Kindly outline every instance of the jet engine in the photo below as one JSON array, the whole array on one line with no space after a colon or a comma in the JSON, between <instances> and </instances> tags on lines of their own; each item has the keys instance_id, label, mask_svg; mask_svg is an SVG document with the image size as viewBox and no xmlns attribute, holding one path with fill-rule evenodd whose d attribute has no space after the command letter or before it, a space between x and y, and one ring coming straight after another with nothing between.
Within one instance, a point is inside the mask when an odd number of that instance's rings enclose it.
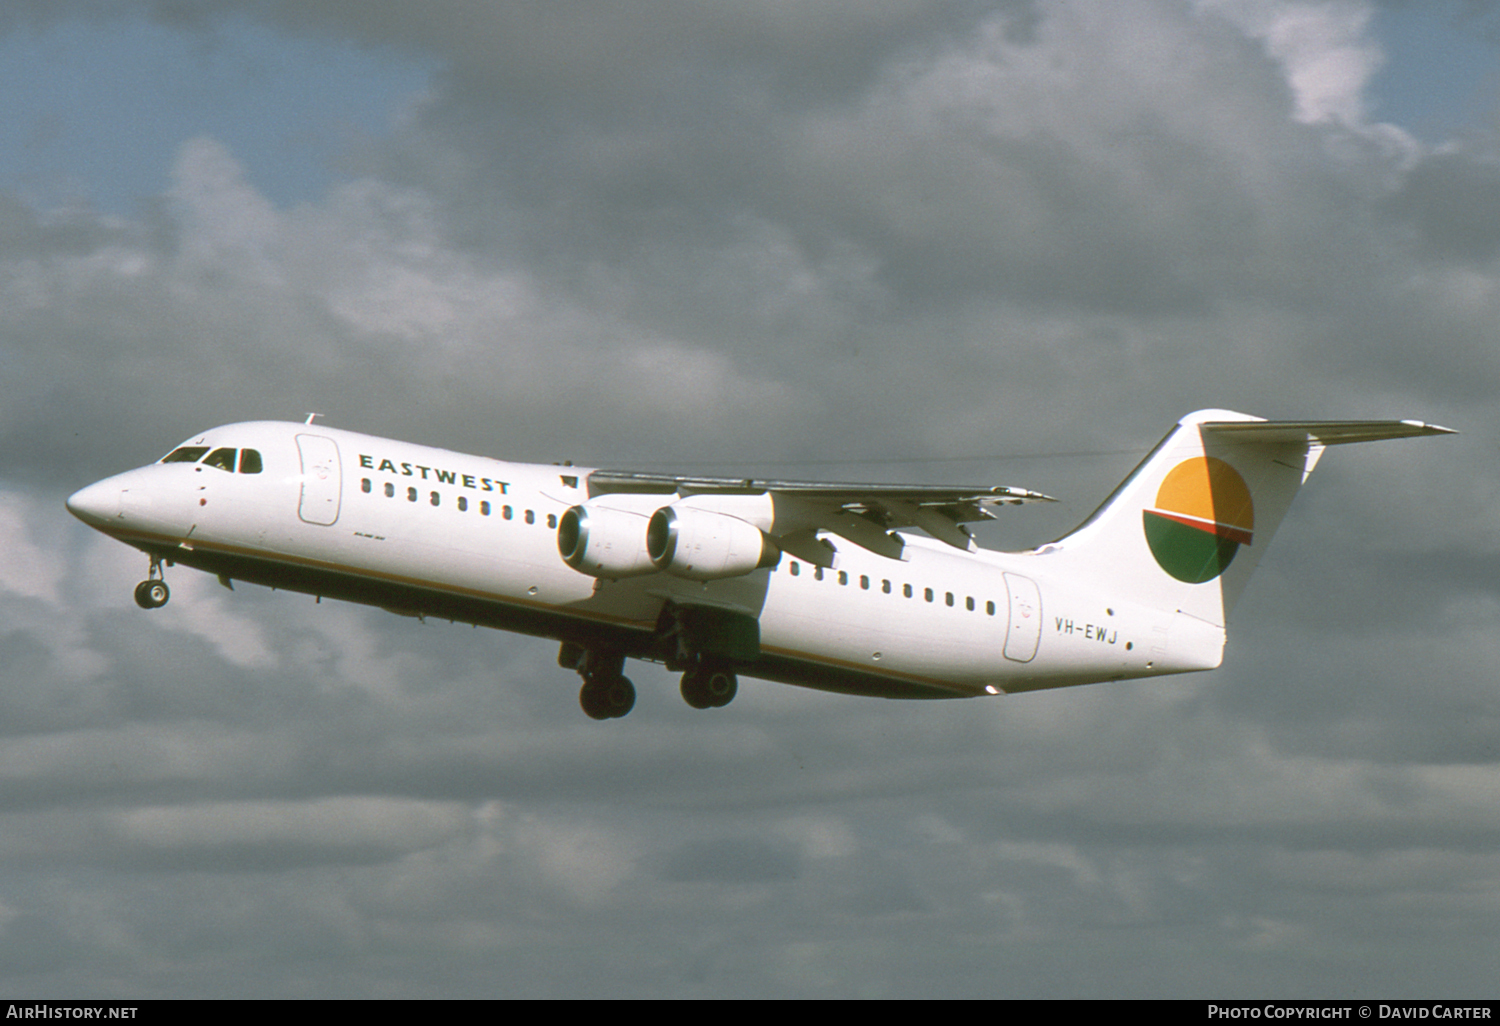
<instances>
[{"instance_id":1,"label":"jet engine","mask_svg":"<svg viewBox=\"0 0 1500 1026\"><path fill-rule=\"evenodd\" d=\"M655 568L682 577L701 581L740 576L761 568L775 567L780 557L780 548L762 529L736 516L689 506L674 505L660 508L651 516L646 533L646 550Z\"/></svg>"},{"instance_id":2,"label":"jet engine","mask_svg":"<svg viewBox=\"0 0 1500 1026\"><path fill-rule=\"evenodd\" d=\"M558 524L557 539L559 551L565 563L577 571L596 577L614 579L653 573L657 570L646 549L648 517L641 513L590 504L572 506L562 514Z\"/></svg>"}]
</instances>

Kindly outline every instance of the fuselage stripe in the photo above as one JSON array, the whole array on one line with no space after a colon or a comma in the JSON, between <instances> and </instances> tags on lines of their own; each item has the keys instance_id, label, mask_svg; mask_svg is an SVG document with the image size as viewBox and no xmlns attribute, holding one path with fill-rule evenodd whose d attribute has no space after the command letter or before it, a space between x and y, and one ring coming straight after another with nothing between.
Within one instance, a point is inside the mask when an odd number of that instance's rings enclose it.
<instances>
[{"instance_id":1,"label":"fuselage stripe","mask_svg":"<svg viewBox=\"0 0 1500 1026\"><path fill-rule=\"evenodd\" d=\"M605 624L650 633L655 630L655 623L576 609L522 597L516 597L460 586L361 568L342 563L213 542L201 542L138 531L110 532L116 539L170 559L173 552L202 550L279 564L300 566L367 579L375 579L444 594L459 595L501 605L517 606L549 612L579 621ZM914 683L953 691L957 695L981 694L981 689L966 687L946 680L881 668L793 649L763 646L763 652L809 665L848 669L881 679Z\"/></svg>"}]
</instances>

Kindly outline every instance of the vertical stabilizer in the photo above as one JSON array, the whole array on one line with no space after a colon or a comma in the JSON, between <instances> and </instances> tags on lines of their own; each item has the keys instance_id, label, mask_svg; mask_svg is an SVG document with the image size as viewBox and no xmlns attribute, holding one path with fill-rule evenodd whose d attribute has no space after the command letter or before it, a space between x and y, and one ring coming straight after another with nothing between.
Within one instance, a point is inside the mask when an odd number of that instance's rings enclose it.
<instances>
[{"instance_id":1,"label":"vertical stabilizer","mask_svg":"<svg viewBox=\"0 0 1500 1026\"><path fill-rule=\"evenodd\" d=\"M1075 565L1075 573L1096 579L1155 608L1171 609L1222 628L1302 483L1307 479L1327 445L1445 433L1449 430L1413 421L1273 422L1230 411L1204 409L1184 418L1081 527L1045 550Z\"/></svg>"}]
</instances>

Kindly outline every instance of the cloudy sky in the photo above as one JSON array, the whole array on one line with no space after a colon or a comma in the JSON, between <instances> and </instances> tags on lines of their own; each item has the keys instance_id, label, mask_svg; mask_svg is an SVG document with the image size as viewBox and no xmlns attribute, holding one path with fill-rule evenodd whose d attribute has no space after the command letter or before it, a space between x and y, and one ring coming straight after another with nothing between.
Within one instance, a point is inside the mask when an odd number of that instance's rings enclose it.
<instances>
[{"instance_id":1,"label":"cloudy sky","mask_svg":"<svg viewBox=\"0 0 1500 1026\"><path fill-rule=\"evenodd\" d=\"M1500 407L1500 15L1464 0L742 0L736 1L16 0L0 12L0 929L0 991L63 996L1495 996L1500 900ZM1215 673L974 702L908 704L843 698L746 680L727 710L693 712L661 668L633 667L641 700L624 721L587 721L551 644L214 581L179 568L170 606L147 614L130 601L146 559L68 518L61 499L87 482L145 462L213 423L320 413L339 427L513 458L818 477L1023 484L1064 500L1008 513L987 543L1024 548L1079 522L1181 414L1206 405L1289 418L1413 417L1463 434L1331 451L1292 511L1232 623L1226 666Z\"/></svg>"}]
</instances>

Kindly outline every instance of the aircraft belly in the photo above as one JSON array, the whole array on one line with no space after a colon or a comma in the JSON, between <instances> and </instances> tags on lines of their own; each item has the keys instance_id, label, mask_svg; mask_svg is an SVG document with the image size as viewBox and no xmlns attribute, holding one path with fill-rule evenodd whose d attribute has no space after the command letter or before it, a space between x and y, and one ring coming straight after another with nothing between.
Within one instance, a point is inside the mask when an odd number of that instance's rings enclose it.
<instances>
[{"instance_id":1,"label":"aircraft belly","mask_svg":"<svg viewBox=\"0 0 1500 1026\"><path fill-rule=\"evenodd\" d=\"M441 533L408 531L396 538L354 531L340 545L352 567L417 586L536 606L560 606L588 601L593 592L593 580L571 571L554 558L548 563L527 539L495 538L470 530Z\"/></svg>"},{"instance_id":2,"label":"aircraft belly","mask_svg":"<svg viewBox=\"0 0 1500 1026\"><path fill-rule=\"evenodd\" d=\"M923 598L858 588L857 584L839 585L831 581L814 583L784 578L775 582L761 617L761 647L769 657L797 659L822 668L829 678L841 684L829 690L850 691L847 678L851 673L867 677L858 691L895 697L956 697L982 693L987 665L1000 658L999 627L982 611L926 603Z\"/></svg>"},{"instance_id":3,"label":"aircraft belly","mask_svg":"<svg viewBox=\"0 0 1500 1026\"><path fill-rule=\"evenodd\" d=\"M992 684L1008 692L1035 690L1200 670L1222 650L1222 630L1178 614L1168 614L1112 595L1072 588L1025 565L1029 557L1021 556L1015 565L1032 571L1038 586L1040 622L1027 630L1035 632L1035 656L1024 664L1011 658L1015 630L1007 632L1007 656L996 669ZM1022 590L1023 599L1033 597L1028 590Z\"/></svg>"},{"instance_id":4,"label":"aircraft belly","mask_svg":"<svg viewBox=\"0 0 1500 1026\"><path fill-rule=\"evenodd\" d=\"M454 619L550 637L580 638L604 633L618 647L640 648L639 634L654 627L660 603L638 593L596 590L598 582L565 566L557 556L554 532L541 523L526 524L520 515L507 523L498 514L482 519L475 510L428 509L426 504L393 503L382 495L360 495L344 501L337 524L315 524L302 517L295 488L275 503L246 504L238 516L213 518L189 543L192 547L161 545L177 561L235 579L379 606L394 612Z\"/></svg>"},{"instance_id":5,"label":"aircraft belly","mask_svg":"<svg viewBox=\"0 0 1500 1026\"><path fill-rule=\"evenodd\" d=\"M861 588L856 564L841 585L833 570L823 580L778 569L718 581L694 582L659 574L619 581L600 580L571 569L556 554L555 532L542 525L480 517L371 496L345 501L336 525L311 524L298 514L297 495L288 493L276 507L260 502L237 502L199 520L195 559L179 548L177 560L243 579L375 605L399 612L452 618L547 636L602 641L644 655L664 601L737 609L759 618L762 659L740 668L747 675L846 692L906 697L974 695L991 690L1018 691L1100 681L1202 667L1213 645L1180 627L1175 648L1168 650L1165 627L1157 634L1099 601L1070 595L1034 572L1024 556L1007 563L1006 569L925 552L909 563L882 560L870 567L873 587ZM922 582L906 597L899 581L888 594L878 584L893 570L914 581L939 584L929 602ZM970 594L979 596L972 611L965 607Z\"/></svg>"}]
</instances>

